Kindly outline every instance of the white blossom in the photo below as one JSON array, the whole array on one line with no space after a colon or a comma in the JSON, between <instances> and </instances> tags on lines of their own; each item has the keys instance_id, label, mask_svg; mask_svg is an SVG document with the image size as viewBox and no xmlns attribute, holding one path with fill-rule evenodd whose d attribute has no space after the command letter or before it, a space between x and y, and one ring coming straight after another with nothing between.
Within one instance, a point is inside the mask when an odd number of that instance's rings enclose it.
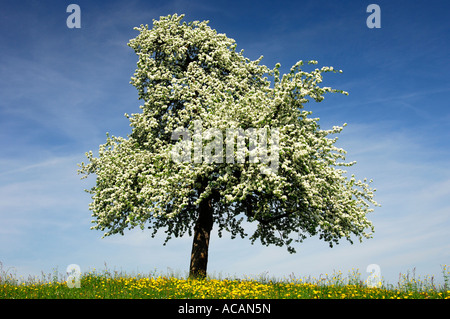
<instances>
[{"instance_id":1,"label":"white blossom","mask_svg":"<svg viewBox=\"0 0 450 319\"><path fill-rule=\"evenodd\" d=\"M245 238L246 234L241 224L242 218L259 224L251 237L252 242L259 239L263 244L285 245L293 253L292 242L300 242L308 236L317 235L332 245L342 238L352 241L352 235L360 239L372 237L373 225L366 217L377 204L373 199L375 190L369 187L370 182L357 180L354 176L346 177L347 172L340 167L351 167L355 162L345 162L345 150L335 147L336 139L328 136L341 132L344 126L335 126L329 130L321 130L317 118L311 117L312 111L305 109L305 105L312 100L320 103L326 93L349 93L327 87L320 87L323 72L343 72L332 67L317 68L309 72L303 71L304 61L298 61L287 74L280 76L278 62L273 69L260 64L262 58L252 61L236 50L235 41L209 27L206 21L182 22L183 16L173 15L154 20L151 30L147 24L134 29L140 33L128 43L138 56L137 68L131 80L143 102L138 113L125 114L133 131L126 138L107 135L106 143L99 147L98 157L91 152L86 153L89 162L80 164L80 174L96 174L96 185L89 191L92 195L91 210L95 229L103 230L105 236L122 232L127 228L150 226L155 231L165 226L168 239L191 232L196 219L196 206L206 197L213 197L214 219L220 234L225 230ZM220 155L211 155L217 145L205 135L221 135L222 141L227 141L227 130L250 130L276 129L278 138L272 150L268 146L267 162L248 159L267 150L258 148L252 150L223 148ZM179 149L175 146L181 135L172 138L174 132L189 132L189 137ZM189 161L173 160L173 154L190 149ZM196 121L201 121L205 136L195 126ZM277 163L276 171L270 171L269 160ZM318 61L308 61L306 65L317 65ZM233 164L226 160L234 157Z\"/></svg>"}]
</instances>

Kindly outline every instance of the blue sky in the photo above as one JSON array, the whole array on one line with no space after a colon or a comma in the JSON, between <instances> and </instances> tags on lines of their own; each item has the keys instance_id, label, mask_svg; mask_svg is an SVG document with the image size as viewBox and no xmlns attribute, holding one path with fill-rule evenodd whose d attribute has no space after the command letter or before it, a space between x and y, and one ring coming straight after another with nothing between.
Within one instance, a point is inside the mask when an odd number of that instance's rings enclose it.
<instances>
[{"instance_id":1,"label":"blue sky","mask_svg":"<svg viewBox=\"0 0 450 319\"><path fill-rule=\"evenodd\" d=\"M358 163L348 171L359 177L372 179L377 190L376 199L382 206L369 216L375 226L374 238L354 245L344 242L333 248L313 237L306 240L292 256L284 248L253 245L246 239L231 240L227 233L220 240L214 233L210 246L208 271L214 274L287 276L292 273L299 277L359 269L363 279L367 278L366 267L374 263L380 266L382 275L389 283L397 283L399 273L415 268L418 275L434 275L439 281L442 264L450 265L450 170L449 49L450 24L448 20L449 5L447 1L99 1L9 1L0 3L0 263L18 276L38 275L58 269L61 273L72 263L80 265L82 271L108 268L133 272L149 273L155 269L165 272L168 268L183 274L188 270L191 245L190 237L172 239L165 247L163 235L151 239L150 232L138 230L102 239L101 232L90 230L89 194L82 191L95 183L94 177L82 181L77 173L77 164L85 160L84 153L104 143L106 131L117 136L126 136L130 129L124 113L138 112L137 90L128 83L136 67L137 58L126 42L138 34L133 28L168 14L186 14L185 20L210 20L210 26L234 39L248 58L255 59L263 55L262 63L272 67L280 61L284 73L298 60L318 60L320 66L330 66L343 70L343 74L325 74L324 85L348 91L350 96L328 95L323 102L306 105L325 129L348 122L337 143L348 151L347 160ZM381 29L370 29L366 26L367 6L375 2L381 7ZM81 7L81 29L70 29L66 27L67 7L72 2Z\"/></svg>"}]
</instances>

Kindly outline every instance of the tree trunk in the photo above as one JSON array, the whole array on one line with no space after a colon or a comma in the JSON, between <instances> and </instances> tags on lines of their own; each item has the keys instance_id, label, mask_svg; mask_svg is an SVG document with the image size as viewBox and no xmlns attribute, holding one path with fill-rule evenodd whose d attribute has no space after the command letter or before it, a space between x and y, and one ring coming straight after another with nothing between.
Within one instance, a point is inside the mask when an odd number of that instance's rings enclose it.
<instances>
[{"instance_id":1,"label":"tree trunk","mask_svg":"<svg viewBox=\"0 0 450 319\"><path fill-rule=\"evenodd\" d=\"M213 211L211 198L207 198L200 203L199 208L199 214L194 229L194 235L191 256L190 269L189 278L205 278L206 276L208 257L208 253L210 234L213 224Z\"/></svg>"}]
</instances>

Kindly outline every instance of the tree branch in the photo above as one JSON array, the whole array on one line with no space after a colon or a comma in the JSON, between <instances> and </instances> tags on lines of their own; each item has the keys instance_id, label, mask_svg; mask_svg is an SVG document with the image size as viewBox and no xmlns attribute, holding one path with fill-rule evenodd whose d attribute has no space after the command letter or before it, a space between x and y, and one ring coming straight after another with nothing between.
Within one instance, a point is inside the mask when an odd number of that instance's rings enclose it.
<instances>
[{"instance_id":1,"label":"tree branch","mask_svg":"<svg viewBox=\"0 0 450 319\"><path fill-rule=\"evenodd\" d=\"M293 214L293 212L289 212L276 216L272 217L268 219L257 219L261 224L266 225L272 222L282 218L287 217Z\"/></svg>"}]
</instances>

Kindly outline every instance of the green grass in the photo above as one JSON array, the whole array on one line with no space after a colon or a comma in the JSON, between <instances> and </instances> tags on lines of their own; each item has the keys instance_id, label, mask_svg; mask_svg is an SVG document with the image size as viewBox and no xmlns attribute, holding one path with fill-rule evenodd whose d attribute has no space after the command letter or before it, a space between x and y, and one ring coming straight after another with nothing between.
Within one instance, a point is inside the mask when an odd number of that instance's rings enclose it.
<instances>
[{"instance_id":1,"label":"green grass","mask_svg":"<svg viewBox=\"0 0 450 319\"><path fill-rule=\"evenodd\" d=\"M149 298L154 299L202 299L206 298L219 299L450 299L450 289L449 285L450 271L446 265L442 266L442 272L444 279L444 285L435 285L433 277L416 278L415 271L400 275L397 285L382 284L381 288L368 288L361 279L361 274L356 270L352 270L346 277L340 272L315 278L305 278L299 279L292 276L283 279L269 278L263 274L258 278L209 278L202 280L191 280L173 273L162 276L155 273L146 275L138 274L134 276L107 270L100 273L93 271L83 274L80 278L80 288L69 288L66 279L56 272L54 274L44 275L40 279L32 278L20 281L11 274L3 270L0 262L0 299L131 299Z\"/></svg>"}]
</instances>

